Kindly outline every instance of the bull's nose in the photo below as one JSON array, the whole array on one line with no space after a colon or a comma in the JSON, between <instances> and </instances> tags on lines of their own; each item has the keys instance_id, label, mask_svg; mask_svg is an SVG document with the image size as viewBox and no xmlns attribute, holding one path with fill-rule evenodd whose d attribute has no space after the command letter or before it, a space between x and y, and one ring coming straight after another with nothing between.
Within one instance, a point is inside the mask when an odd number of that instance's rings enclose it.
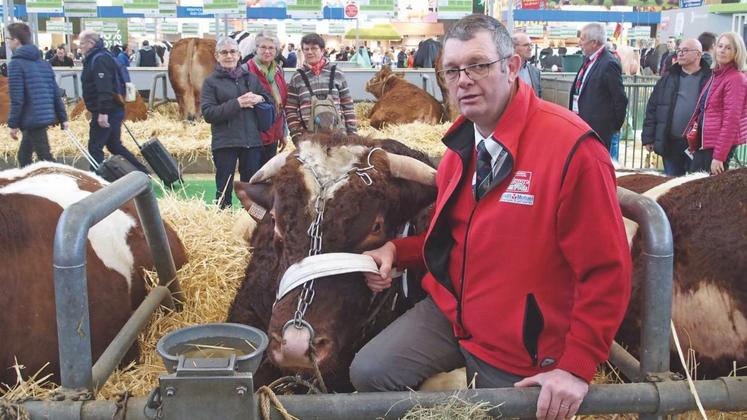
<instances>
[{"instance_id":1,"label":"bull's nose","mask_svg":"<svg viewBox=\"0 0 747 420\"><path fill-rule=\"evenodd\" d=\"M332 341L325 336L317 336L313 341L313 352L316 360L319 365L330 356L332 348Z\"/></svg>"},{"instance_id":2,"label":"bull's nose","mask_svg":"<svg viewBox=\"0 0 747 420\"><path fill-rule=\"evenodd\" d=\"M288 368L311 368L311 363L309 357L309 350L311 338L311 333L306 327L298 328L291 325L283 331L282 339L279 335L272 333L273 340L281 344L278 346L272 346L270 353L271 360L278 366Z\"/></svg>"}]
</instances>

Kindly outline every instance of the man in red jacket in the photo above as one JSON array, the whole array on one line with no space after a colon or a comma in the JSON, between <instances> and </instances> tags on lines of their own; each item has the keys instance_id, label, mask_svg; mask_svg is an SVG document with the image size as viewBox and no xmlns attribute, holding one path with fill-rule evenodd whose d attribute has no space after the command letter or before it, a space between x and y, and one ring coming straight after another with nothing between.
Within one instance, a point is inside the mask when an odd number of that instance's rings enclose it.
<instances>
[{"instance_id":1,"label":"man in red jacket","mask_svg":"<svg viewBox=\"0 0 747 420\"><path fill-rule=\"evenodd\" d=\"M530 87L516 77L522 61L513 51L511 36L497 20L483 15L470 15L454 25L445 38L442 63L450 95L458 101L462 115L444 136L447 149L436 175L438 194L430 227L424 235L394 241L368 253L379 265L380 275L367 275L368 287L377 292L391 286L391 268L428 267L422 285L429 295L376 337L357 354L350 368L351 383L360 391L402 390L415 387L431 375L466 365L469 380L475 379L478 388L542 386L536 416L543 419L569 418L577 412L598 364L606 360L615 334L623 318L630 294L631 262L616 191L615 172L606 149L587 124L572 112L537 98Z\"/></svg>"}]
</instances>

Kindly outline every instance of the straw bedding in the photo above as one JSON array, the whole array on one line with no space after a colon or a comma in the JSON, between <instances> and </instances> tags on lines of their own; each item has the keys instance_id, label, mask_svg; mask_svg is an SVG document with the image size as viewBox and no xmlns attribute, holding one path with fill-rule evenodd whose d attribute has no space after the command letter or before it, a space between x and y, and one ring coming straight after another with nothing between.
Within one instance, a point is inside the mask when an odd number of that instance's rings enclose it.
<instances>
[{"instance_id":1,"label":"straw bedding","mask_svg":"<svg viewBox=\"0 0 747 420\"><path fill-rule=\"evenodd\" d=\"M139 363L115 372L96 398L113 399L126 390L136 396L146 395L157 383L157 377L166 372L155 350L156 341L165 334L178 328L194 324L225 321L230 303L241 281L251 253L246 243L231 230L241 213L237 210L220 211L198 199L184 200L168 194L159 203L164 219L174 227L185 245L190 262L179 271L179 278L186 297L184 311L170 314L164 309L159 312L140 336L141 359ZM189 124L176 121L179 112L174 103L161 107L144 122L127 124L139 140L157 136L173 154L186 161L210 154L210 126L204 122ZM433 125L419 123L386 127L382 130L375 130L367 124L367 115L373 103L356 104L360 134L378 138L393 138L432 156L440 156L445 150L440 140L449 124ZM408 420L421 419L491 419L489 412L499 412L501 407L491 407L484 403L469 403L454 396L440 406L432 408L415 407L403 418ZM55 386L44 373L25 372L16 367L21 373L32 378L13 387L0 389L0 396L8 402L28 398L46 398ZM50 129L49 135L54 154L78 155L59 129ZM0 140L0 159L16 155L18 142ZM88 124L83 118L71 122L71 128L84 142L87 138ZM620 382L614 373L599 374L595 379L596 383ZM713 416L724 419L746 418L744 413L726 414L718 413ZM594 416L594 418L623 419L635 416ZM680 418L687 419L700 417L693 412ZM7 137L7 127L0 127L1 137Z\"/></svg>"}]
</instances>

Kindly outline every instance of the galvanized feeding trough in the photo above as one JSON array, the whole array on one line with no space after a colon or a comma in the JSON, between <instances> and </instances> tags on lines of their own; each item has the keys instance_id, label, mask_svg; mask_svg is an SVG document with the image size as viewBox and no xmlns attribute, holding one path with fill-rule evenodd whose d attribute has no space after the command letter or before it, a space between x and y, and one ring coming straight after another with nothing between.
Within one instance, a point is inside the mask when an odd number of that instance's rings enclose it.
<instances>
[{"instance_id":1,"label":"galvanized feeding trough","mask_svg":"<svg viewBox=\"0 0 747 420\"><path fill-rule=\"evenodd\" d=\"M257 369L268 344L268 339L264 332L249 326L227 323L217 323L187 327L170 333L160 339L157 344L157 350L169 374L160 377L157 393L153 393L148 403L151 409L161 411L163 418L207 418L214 414L213 407L217 404L231 416L250 413L256 417L256 406L253 396L253 384L252 375Z\"/></svg>"},{"instance_id":2,"label":"galvanized feeding trough","mask_svg":"<svg viewBox=\"0 0 747 420\"><path fill-rule=\"evenodd\" d=\"M128 398L124 401L90 400L90 396L105 383L157 308L162 305L179 310L180 287L169 246L149 179L144 173L134 172L66 209L58 223L54 247L54 278L62 388L56 401L27 401L22 404L34 419L235 419L252 420L258 418L252 377L268 344L268 338L258 329L236 324L214 324L194 326L170 333L159 341L158 350L168 370L149 397ZM732 377L706 381L696 381L691 385L674 377L669 367L669 333L672 295L673 239L667 216L655 201L623 189L617 189L623 215L639 224L645 277L641 288L643 300L640 361L618 345L613 346L609 360L635 383L592 385L579 410L579 414L641 413L640 419L663 418L671 414L696 409L696 394L703 408L730 411L747 411L747 377ZM89 228L134 197L161 284L153 288L97 361L92 362L85 268L86 240ZM430 407L445 401L455 392L383 392L371 393L278 396L277 401L296 417L304 419L396 419L414 406ZM461 390L458 397L469 402L486 402L504 417L532 417L536 411L539 388ZM272 411L268 417L281 418L279 411Z\"/></svg>"}]
</instances>

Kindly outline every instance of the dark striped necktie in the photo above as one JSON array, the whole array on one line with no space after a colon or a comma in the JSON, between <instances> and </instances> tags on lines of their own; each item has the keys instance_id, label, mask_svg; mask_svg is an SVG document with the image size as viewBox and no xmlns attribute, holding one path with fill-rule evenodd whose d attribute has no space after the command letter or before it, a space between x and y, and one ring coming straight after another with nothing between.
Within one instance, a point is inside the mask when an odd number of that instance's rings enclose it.
<instances>
[{"instance_id":1,"label":"dark striped necktie","mask_svg":"<svg viewBox=\"0 0 747 420\"><path fill-rule=\"evenodd\" d=\"M475 188L475 199L479 201L488 190L488 188L492 181L492 156L488 151L485 144L485 140L481 140L476 147L477 152Z\"/></svg>"}]
</instances>

